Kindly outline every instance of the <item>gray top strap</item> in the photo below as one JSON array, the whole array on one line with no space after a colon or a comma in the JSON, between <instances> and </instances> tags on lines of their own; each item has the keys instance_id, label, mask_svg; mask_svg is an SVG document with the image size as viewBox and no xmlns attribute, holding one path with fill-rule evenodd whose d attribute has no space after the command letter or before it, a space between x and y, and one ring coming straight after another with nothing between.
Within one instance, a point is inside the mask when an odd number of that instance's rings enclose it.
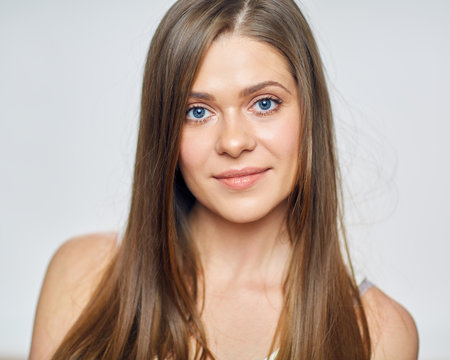
<instances>
[{"instance_id":1,"label":"gray top strap","mask_svg":"<svg viewBox=\"0 0 450 360\"><path fill-rule=\"evenodd\" d=\"M365 278L358 286L360 295L361 296L370 288L374 286L374 284L370 282L370 281Z\"/></svg>"}]
</instances>

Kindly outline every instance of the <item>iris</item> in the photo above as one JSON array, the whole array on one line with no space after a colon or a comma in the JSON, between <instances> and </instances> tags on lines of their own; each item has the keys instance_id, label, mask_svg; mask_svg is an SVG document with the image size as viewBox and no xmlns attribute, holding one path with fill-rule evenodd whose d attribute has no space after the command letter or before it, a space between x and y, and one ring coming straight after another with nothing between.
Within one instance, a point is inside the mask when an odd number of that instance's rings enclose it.
<instances>
[{"instance_id":1,"label":"iris","mask_svg":"<svg viewBox=\"0 0 450 360\"><path fill-rule=\"evenodd\" d=\"M273 102L269 99L263 99L258 102L261 110L268 110L271 108L271 104Z\"/></svg>"},{"instance_id":2,"label":"iris","mask_svg":"<svg viewBox=\"0 0 450 360\"><path fill-rule=\"evenodd\" d=\"M193 115L194 117L199 119L205 116L205 109L203 108L198 107L193 109Z\"/></svg>"}]
</instances>

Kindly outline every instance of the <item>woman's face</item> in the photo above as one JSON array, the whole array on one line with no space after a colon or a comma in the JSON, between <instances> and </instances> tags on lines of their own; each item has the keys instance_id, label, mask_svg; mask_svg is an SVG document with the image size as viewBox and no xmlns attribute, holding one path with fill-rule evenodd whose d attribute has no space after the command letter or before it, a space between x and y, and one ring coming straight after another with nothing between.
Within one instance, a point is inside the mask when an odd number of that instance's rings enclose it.
<instances>
[{"instance_id":1,"label":"woman's face","mask_svg":"<svg viewBox=\"0 0 450 360\"><path fill-rule=\"evenodd\" d=\"M191 91L182 135L179 164L185 182L197 200L196 206L230 221L238 223L252 222L261 219L275 209L286 204L286 199L293 187L296 177L298 165L300 118L300 107L296 83L283 56L269 45L248 38L225 34L215 41L207 52Z\"/></svg>"}]
</instances>

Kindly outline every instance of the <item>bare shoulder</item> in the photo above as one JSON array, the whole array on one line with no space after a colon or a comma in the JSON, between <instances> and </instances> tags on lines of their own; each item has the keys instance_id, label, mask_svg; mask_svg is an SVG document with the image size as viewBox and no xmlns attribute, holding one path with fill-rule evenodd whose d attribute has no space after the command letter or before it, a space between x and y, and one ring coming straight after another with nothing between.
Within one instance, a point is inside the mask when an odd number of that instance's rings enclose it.
<instances>
[{"instance_id":1,"label":"bare shoulder","mask_svg":"<svg viewBox=\"0 0 450 360\"><path fill-rule=\"evenodd\" d=\"M371 287L362 297L362 301L367 317L372 344L372 360L385 360L389 359L406 360L415 360L418 356L418 335L416 326L413 318L405 308L376 287Z\"/></svg>"},{"instance_id":2,"label":"bare shoulder","mask_svg":"<svg viewBox=\"0 0 450 360\"><path fill-rule=\"evenodd\" d=\"M117 233L102 233L81 236L68 240L60 246L51 259L43 282L36 312L30 354L30 359L48 359L62 340L67 332L77 319L90 298L108 265L116 252L117 242Z\"/></svg>"}]
</instances>

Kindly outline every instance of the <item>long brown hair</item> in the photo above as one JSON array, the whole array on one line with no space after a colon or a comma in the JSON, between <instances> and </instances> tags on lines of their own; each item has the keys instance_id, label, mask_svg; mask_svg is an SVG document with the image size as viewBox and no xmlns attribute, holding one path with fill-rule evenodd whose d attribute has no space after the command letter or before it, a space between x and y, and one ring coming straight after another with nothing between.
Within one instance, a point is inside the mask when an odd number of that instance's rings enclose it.
<instances>
[{"instance_id":1,"label":"long brown hair","mask_svg":"<svg viewBox=\"0 0 450 360\"><path fill-rule=\"evenodd\" d=\"M283 287L284 302L272 348L277 340L280 347L277 359L370 359L370 343L367 323L352 273L345 264L341 249L343 237L340 208L339 176L335 152L332 113L321 61L315 41L305 18L292 0L180 0L173 5L161 22L153 38L148 54L143 84L140 123L131 206L127 228L118 252L89 303L56 352L52 359L201 359L214 358L209 350L197 306L199 269L201 269L194 246L190 240L187 216L195 200L185 184L177 166L181 131L184 121L188 96L204 55L211 44L221 33L232 32L271 45L286 57L298 86L302 114L298 180L288 200L287 226L292 244L292 253L288 274ZM193 337L197 345L193 350L189 343Z\"/></svg>"}]
</instances>

